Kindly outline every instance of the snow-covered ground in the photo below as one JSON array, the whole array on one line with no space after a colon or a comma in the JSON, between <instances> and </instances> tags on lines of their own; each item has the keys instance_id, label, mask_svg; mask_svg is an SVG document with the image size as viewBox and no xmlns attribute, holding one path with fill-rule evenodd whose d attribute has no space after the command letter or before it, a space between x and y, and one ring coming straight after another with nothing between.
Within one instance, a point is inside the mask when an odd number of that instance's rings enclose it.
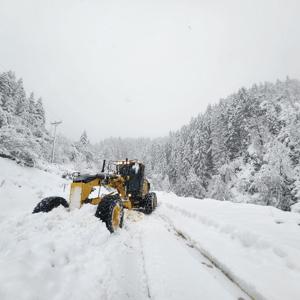
<instances>
[{"instance_id":1,"label":"snow-covered ground","mask_svg":"<svg viewBox=\"0 0 300 300\"><path fill-rule=\"evenodd\" d=\"M158 192L159 206L152 215L146 216L138 212L127 212L124 228L111 236L104 224L94 217L96 207L87 205L81 209L70 212L60 207L47 214L31 214L32 209L41 198L52 195L68 196L67 181L53 174L34 169L21 167L8 160L0 158L0 299L125 299L250 299L250 297L257 299L300 299L300 214L286 213L273 208L208 200L199 200L188 198L180 198L172 194Z\"/></svg>"},{"instance_id":2,"label":"snow-covered ground","mask_svg":"<svg viewBox=\"0 0 300 300\"><path fill-rule=\"evenodd\" d=\"M284 212L275 208L248 204L241 204L224 201L224 202L209 199L201 200L190 198L179 198L172 194L160 193L159 198L162 203L159 211L159 215L186 238L189 242L207 256L255 299L300 299L300 214Z\"/></svg>"}]
</instances>

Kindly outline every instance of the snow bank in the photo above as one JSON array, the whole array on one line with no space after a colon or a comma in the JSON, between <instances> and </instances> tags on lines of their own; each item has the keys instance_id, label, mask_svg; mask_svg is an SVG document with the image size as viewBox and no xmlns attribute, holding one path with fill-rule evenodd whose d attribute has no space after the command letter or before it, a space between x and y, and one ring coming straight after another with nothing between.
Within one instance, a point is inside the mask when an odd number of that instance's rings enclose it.
<instances>
[{"instance_id":1,"label":"snow bank","mask_svg":"<svg viewBox=\"0 0 300 300\"><path fill-rule=\"evenodd\" d=\"M105 257L98 252L99 246L105 244L109 238L109 234L104 224L94 217L95 207L87 206L80 210L76 210L70 213L61 206L48 214L31 214L34 207L43 197L54 195L66 197L69 193L68 182L56 175L32 168L22 167L7 159L0 159L0 229L1 233L0 240L0 299L84 299L82 298L93 299L105 298L106 289L99 290L99 286L104 285L103 274L106 270L104 266Z\"/></svg>"},{"instance_id":2,"label":"snow bank","mask_svg":"<svg viewBox=\"0 0 300 300\"><path fill-rule=\"evenodd\" d=\"M13 214L15 215L21 212L31 212L36 204L44 197L55 195L67 198L69 192L67 180L61 178L57 175L33 168L19 166L13 161L6 159L0 158L0 220L5 216Z\"/></svg>"},{"instance_id":3,"label":"snow bank","mask_svg":"<svg viewBox=\"0 0 300 300\"><path fill-rule=\"evenodd\" d=\"M105 299L124 299L127 294L133 300L133 295L138 299L143 299L134 286L138 281L136 277L133 282L127 279L128 286L119 287L120 279L124 278L128 269L120 269L121 261L131 256L125 253L133 249L124 246L127 236L116 234L112 237L104 224L94 217L96 207L88 205L68 213L63 207L59 207L49 213L31 214L33 208L41 198L52 195L67 196L69 191L67 186L68 182L54 174L31 168L22 167L7 159L0 159L0 233L0 300L7 300L17 299L24 300L41 299L45 300L84 299L94 300Z\"/></svg>"},{"instance_id":4,"label":"snow bank","mask_svg":"<svg viewBox=\"0 0 300 300\"><path fill-rule=\"evenodd\" d=\"M224 201L218 201L209 199L201 200L189 198L181 198L171 194L159 193L158 198L162 203L160 210L161 214L165 218L187 237L208 256L212 258L223 270L251 295L258 299L270 299L274 300L291 299L299 299L300 289L300 215L282 211L272 207L266 207L248 204L241 204Z\"/></svg>"},{"instance_id":5,"label":"snow bank","mask_svg":"<svg viewBox=\"0 0 300 300\"><path fill-rule=\"evenodd\" d=\"M291 211L295 213L300 213L300 202L299 202L295 203L295 204L291 206Z\"/></svg>"},{"instance_id":6,"label":"snow bank","mask_svg":"<svg viewBox=\"0 0 300 300\"><path fill-rule=\"evenodd\" d=\"M27 214L3 221L1 225L0 254L0 299L84 299L98 299L105 295L98 291L106 271L104 255L97 251L100 246L106 243L109 238L109 234L104 224L97 219L92 217L94 213L93 207L87 206L82 209L69 213L61 207L47 214Z\"/></svg>"}]
</instances>

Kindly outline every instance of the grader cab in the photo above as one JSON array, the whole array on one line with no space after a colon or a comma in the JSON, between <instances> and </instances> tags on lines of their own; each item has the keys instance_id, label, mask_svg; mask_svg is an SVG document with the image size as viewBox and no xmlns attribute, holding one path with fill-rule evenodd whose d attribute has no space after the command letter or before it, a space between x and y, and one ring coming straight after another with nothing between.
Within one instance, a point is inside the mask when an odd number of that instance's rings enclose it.
<instances>
[{"instance_id":1,"label":"grader cab","mask_svg":"<svg viewBox=\"0 0 300 300\"><path fill-rule=\"evenodd\" d=\"M71 184L69 202L61 197L48 197L44 199L34 208L33 213L44 212L48 212L61 205L71 210L80 208L85 204L97 205L95 216L105 223L109 231L112 232L123 226L124 214L124 208L129 209L141 210L146 214L151 214L157 205L157 198L155 193L150 191L150 183L145 177L145 165L137 160L127 160L111 161L106 168L105 160L103 163L102 172L94 175L87 174L74 176L73 181ZM106 192L101 194L102 187Z\"/></svg>"}]
</instances>

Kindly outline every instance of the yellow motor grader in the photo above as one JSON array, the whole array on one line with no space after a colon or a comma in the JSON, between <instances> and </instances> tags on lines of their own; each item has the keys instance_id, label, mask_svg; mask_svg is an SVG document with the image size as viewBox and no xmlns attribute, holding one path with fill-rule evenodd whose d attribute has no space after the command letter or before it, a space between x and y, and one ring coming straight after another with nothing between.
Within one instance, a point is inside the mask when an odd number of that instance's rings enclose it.
<instances>
[{"instance_id":1,"label":"yellow motor grader","mask_svg":"<svg viewBox=\"0 0 300 300\"><path fill-rule=\"evenodd\" d=\"M101 173L93 175L87 174L81 175L79 173L73 176L73 181L71 185L69 201L61 197L48 197L40 201L34 209L32 213L47 212L60 205L64 206L70 210L78 208L85 204L97 205L95 216L105 223L107 228L111 233L123 226L124 214L124 208L140 210L147 214L151 214L153 210L157 207L157 197L155 193L150 191L150 183L144 176L145 165L137 160L130 160L126 159L117 161L109 162L105 173L106 163L104 159ZM101 187L104 187L106 192L104 195L100 194ZM96 197L92 197L97 188L98 190Z\"/></svg>"}]
</instances>

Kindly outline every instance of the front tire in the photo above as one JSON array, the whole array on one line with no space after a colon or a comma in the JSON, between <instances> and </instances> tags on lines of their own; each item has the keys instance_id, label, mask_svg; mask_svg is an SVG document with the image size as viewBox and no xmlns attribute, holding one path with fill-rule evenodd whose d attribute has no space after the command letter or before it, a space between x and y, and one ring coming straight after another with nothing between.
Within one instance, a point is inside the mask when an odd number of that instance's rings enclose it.
<instances>
[{"instance_id":1,"label":"front tire","mask_svg":"<svg viewBox=\"0 0 300 300\"><path fill-rule=\"evenodd\" d=\"M65 206L63 207L68 208L69 206L68 202L63 198L61 197L47 197L42 200L37 204L32 213L47 212L48 212L57 207L60 205Z\"/></svg>"},{"instance_id":2,"label":"front tire","mask_svg":"<svg viewBox=\"0 0 300 300\"><path fill-rule=\"evenodd\" d=\"M111 233L115 232L118 228L122 228L123 224L124 216L124 210L122 202L118 194L115 195L108 195L103 197L101 201L98 205L95 215L98 218L105 223L107 228Z\"/></svg>"}]
</instances>

